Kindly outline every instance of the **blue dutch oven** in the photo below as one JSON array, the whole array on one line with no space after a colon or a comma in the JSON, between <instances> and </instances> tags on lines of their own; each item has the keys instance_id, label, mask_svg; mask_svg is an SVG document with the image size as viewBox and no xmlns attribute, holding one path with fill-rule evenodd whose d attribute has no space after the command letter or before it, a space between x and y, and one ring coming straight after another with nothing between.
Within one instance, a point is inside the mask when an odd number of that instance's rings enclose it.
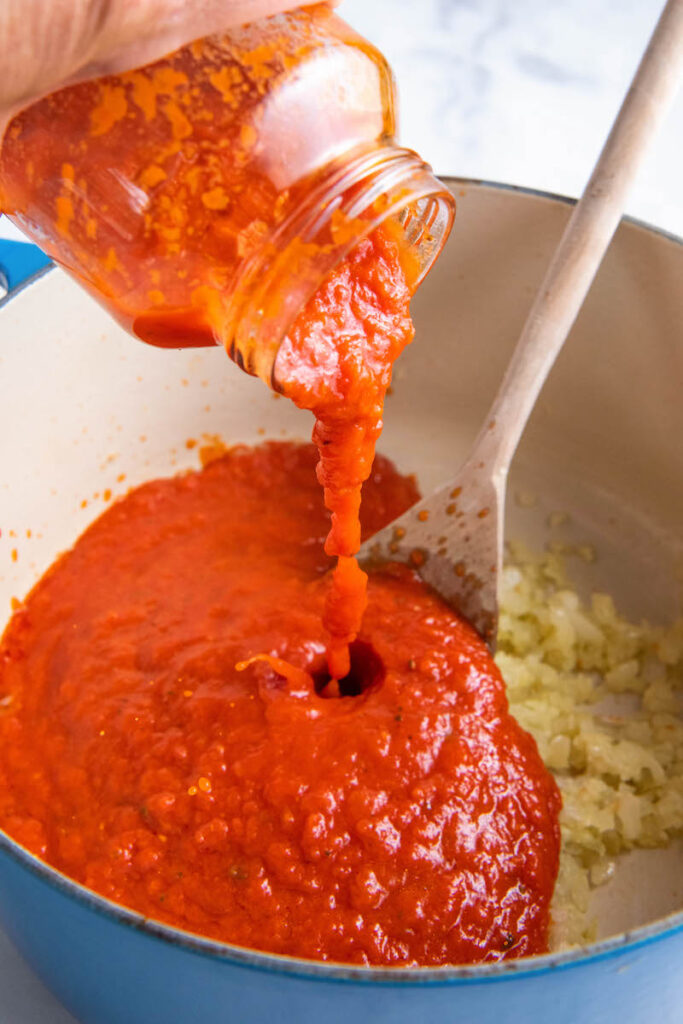
<instances>
[{"instance_id":1,"label":"blue dutch oven","mask_svg":"<svg viewBox=\"0 0 683 1024\"><path fill-rule=\"evenodd\" d=\"M610 919L631 925L590 945L525 960L442 969L374 969L308 962L228 946L159 924L101 898L52 869L0 832L0 921L25 960L82 1024L293 1024L317 1020L330 1024L578 1024L673 1024L683 1021L683 914L676 912L682 860L671 854L663 897L628 910L631 891L662 888L657 854L640 853L635 880L617 889L601 931L610 933ZM79 501L110 446L117 414L131 438L161 426L164 439L142 457L131 440L120 442L130 482L170 471L165 444L206 430L206 395L219 421L210 425L225 436L250 441L259 427L273 433L306 434L308 424L227 363L222 352L161 353L130 339L33 246L0 241L0 263L9 294L0 304L3 434L0 450L3 520L21 524L44 518L44 538L33 560L14 563L0 546L0 601L25 591L59 550L84 528L93 510L81 511ZM519 481L528 467L550 483L561 475L584 504L584 523L608 492L621 509L646 510L657 530L645 529L641 538L664 576L667 561L680 551L683 498L683 312L681 308L682 248L675 240L634 222L624 222L566 349L547 385L514 467ZM455 231L442 257L414 303L418 340L407 354L387 411L384 449L407 468L417 468L424 488L452 467L476 429L569 209L567 199L452 178L459 208ZM651 614L675 613L675 599L658 584ZM614 541L628 564L638 546L632 533ZM90 440L74 451L67 445L88 424ZM201 377L209 380L208 391L186 386ZM644 590L636 561L633 589ZM456 431L451 412L456 406L462 411ZM669 914L647 924L648 914Z\"/></svg>"}]
</instances>

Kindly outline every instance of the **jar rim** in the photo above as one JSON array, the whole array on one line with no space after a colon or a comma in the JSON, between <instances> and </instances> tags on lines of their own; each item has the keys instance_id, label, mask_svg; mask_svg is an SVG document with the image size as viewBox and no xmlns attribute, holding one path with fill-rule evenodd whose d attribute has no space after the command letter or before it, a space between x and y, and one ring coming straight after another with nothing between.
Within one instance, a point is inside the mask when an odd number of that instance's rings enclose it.
<instances>
[{"instance_id":1,"label":"jar rim","mask_svg":"<svg viewBox=\"0 0 683 1024\"><path fill-rule=\"evenodd\" d=\"M228 322L235 325L233 337L221 339L236 362L248 372L259 377L276 390L275 365L279 347L301 309L323 281L357 243L390 218L401 228L407 250L416 257L409 285L414 292L431 268L449 235L456 206L452 191L435 177L430 166L413 151L383 141L371 146L364 146L331 165L327 173L319 176L312 188L304 190L304 198L274 230L249 262L245 263L233 292L235 300Z\"/></svg>"}]
</instances>

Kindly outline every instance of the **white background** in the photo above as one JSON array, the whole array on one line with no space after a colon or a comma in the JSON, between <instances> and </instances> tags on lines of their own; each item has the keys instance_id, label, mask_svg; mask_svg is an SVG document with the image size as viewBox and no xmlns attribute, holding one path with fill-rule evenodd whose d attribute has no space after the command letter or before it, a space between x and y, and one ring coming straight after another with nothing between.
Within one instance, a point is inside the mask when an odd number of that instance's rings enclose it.
<instances>
[{"instance_id":1,"label":"white background","mask_svg":"<svg viewBox=\"0 0 683 1024\"><path fill-rule=\"evenodd\" d=\"M659 0L346 0L340 13L387 55L396 73L401 103L401 142L416 149L440 173L502 181L572 195L580 194L661 7ZM683 98L681 94L642 169L626 212L676 233L683 234L683 205L679 199L683 173ZM73 1021L31 975L0 931L0 1024L66 1024ZM0 220L0 236L21 237L6 220Z\"/></svg>"}]
</instances>

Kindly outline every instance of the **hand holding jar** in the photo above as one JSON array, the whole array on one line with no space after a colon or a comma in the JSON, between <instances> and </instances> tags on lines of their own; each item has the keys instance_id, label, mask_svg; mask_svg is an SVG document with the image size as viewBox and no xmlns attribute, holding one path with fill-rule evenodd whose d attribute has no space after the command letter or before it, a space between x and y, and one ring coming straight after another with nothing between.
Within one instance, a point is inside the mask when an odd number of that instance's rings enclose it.
<instances>
[{"instance_id":1,"label":"hand holding jar","mask_svg":"<svg viewBox=\"0 0 683 1024\"><path fill-rule=\"evenodd\" d=\"M219 6L210 0L187 29L194 41L140 68L73 83L23 108L8 124L0 149L0 209L99 300L137 338L166 348L223 344L238 364L272 384L279 345L307 300L358 241L386 222L403 245L412 293L439 253L452 222L453 198L418 155L397 145L393 75L382 55L335 14L329 3L298 7L197 39ZM265 0L252 5L227 4L232 13L264 8ZM149 47L171 45L171 27ZM81 74L96 70L96 59L82 65ZM119 65L120 51L110 46L111 61ZM268 0L272 8L285 6L281 0Z\"/></svg>"},{"instance_id":2,"label":"hand holding jar","mask_svg":"<svg viewBox=\"0 0 683 1024\"><path fill-rule=\"evenodd\" d=\"M45 94L77 81L122 71L149 63L199 37L292 8L297 4L290 0L109 0L5 0L0 6L0 38L2 45L0 56L0 140L8 122L17 111Z\"/></svg>"}]
</instances>

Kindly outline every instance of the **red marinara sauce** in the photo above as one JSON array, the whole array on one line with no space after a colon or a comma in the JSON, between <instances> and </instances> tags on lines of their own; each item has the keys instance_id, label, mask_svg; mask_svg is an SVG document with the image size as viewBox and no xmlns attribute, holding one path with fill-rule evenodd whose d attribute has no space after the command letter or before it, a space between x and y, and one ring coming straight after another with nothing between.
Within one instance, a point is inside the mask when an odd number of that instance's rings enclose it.
<instances>
[{"instance_id":1,"label":"red marinara sauce","mask_svg":"<svg viewBox=\"0 0 683 1024\"><path fill-rule=\"evenodd\" d=\"M315 680L325 678L327 634L321 623L331 563L323 548L328 522L314 477L314 447L268 442L256 449L237 447L202 471L142 485L108 509L46 574L12 618L0 648L0 826L48 862L96 891L153 918L240 945L316 959L379 965L432 965L494 960L544 951L559 849L558 792L531 739L509 714L501 677L479 636L403 565L370 575L368 609L351 654L352 670L337 699L316 692ZM365 486L361 520L366 536L406 509L417 497L414 484L378 456ZM288 681L264 661L238 673L235 664L263 651L301 670Z\"/></svg>"},{"instance_id":2,"label":"red marinara sauce","mask_svg":"<svg viewBox=\"0 0 683 1024\"><path fill-rule=\"evenodd\" d=\"M301 312L279 350L274 372L278 387L300 407L310 409L315 417L313 440L319 450L318 479L324 490L325 504L331 514L331 528L325 543L325 552L338 558L328 591L323 617L328 637L327 663L334 693L337 681L347 675L350 667L349 644L357 637L367 603L366 586L367 578L354 557L362 542L359 515L362 485L371 471L377 440L381 432L384 400L395 360L414 335L409 310L411 296L403 263L410 257L389 232L389 227L381 227L362 240L330 275Z\"/></svg>"}]
</instances>

